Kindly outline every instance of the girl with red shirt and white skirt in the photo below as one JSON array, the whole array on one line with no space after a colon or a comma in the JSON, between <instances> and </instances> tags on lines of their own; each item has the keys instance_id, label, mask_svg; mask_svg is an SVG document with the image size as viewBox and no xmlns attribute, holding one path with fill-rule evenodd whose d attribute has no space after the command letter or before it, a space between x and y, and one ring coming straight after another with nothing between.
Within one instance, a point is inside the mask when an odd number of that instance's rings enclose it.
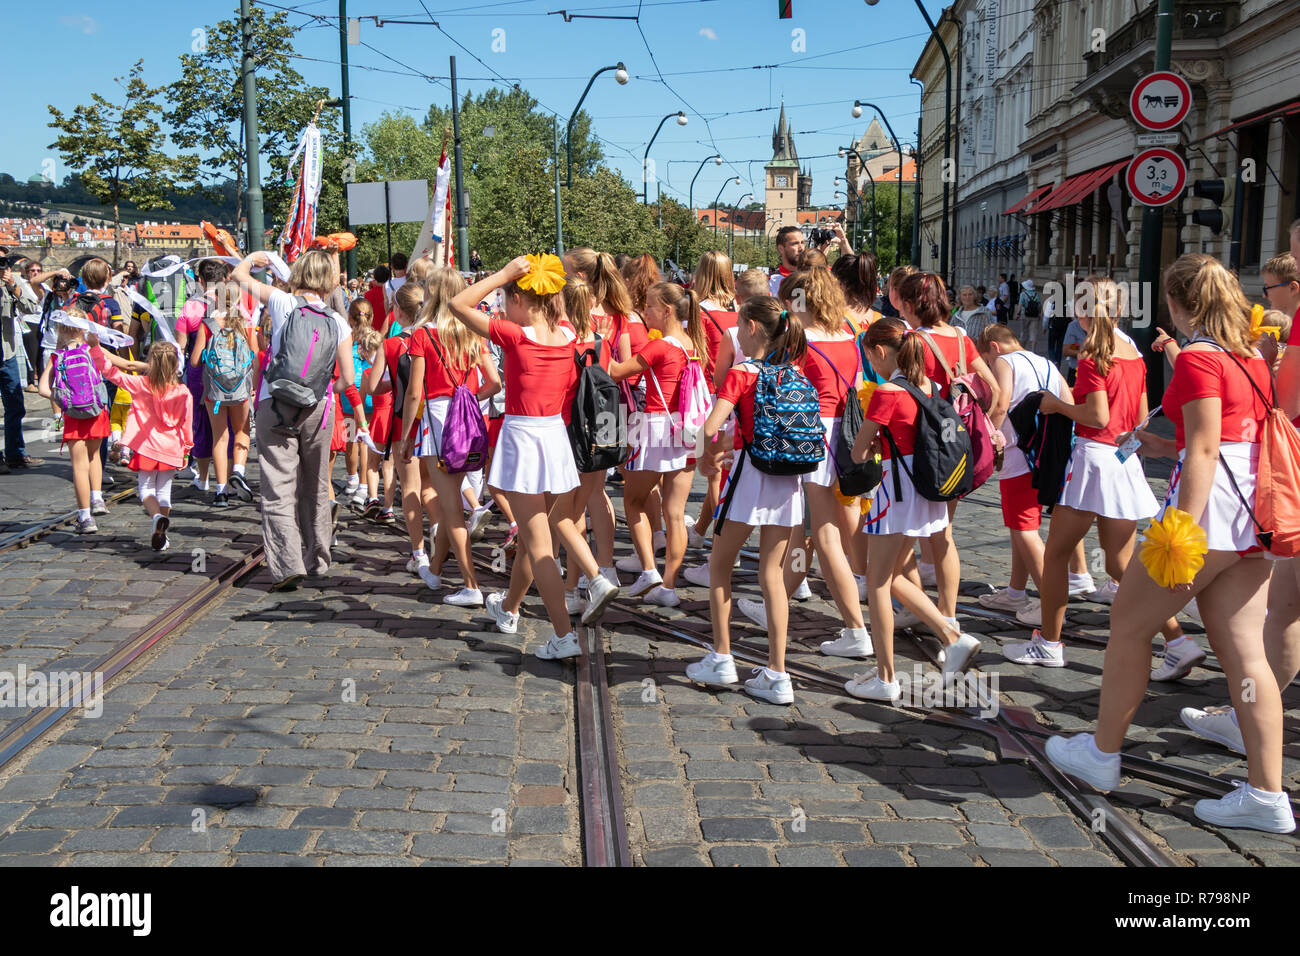
<instances>
[{"instance_id":1,"label":"girl with red shirt and white skirt","mask_svg":"<svg viewBox=\"0 0 1300 956\"><path fill-rule=\"evenodd\" d=\"M1248 779L1223 798L1198 800L1193 809L1197 818L1216 825L1290 834L1295 828L1294 814L1282 786L1283 711L1279 686L1264 651L1263 640L1271 565L1259 547L1249 509L1254 507L1260 428L1270 408L1271 373L1252 342L1248 303L1237 281L1219 261L1203 254L1187 254L1166 269L1162 282L1174 326L1193 340L1179 355L1162 407L1177 429L1174 443L1140 430L1141 453L1162 456L1177 451L1180 466L1165 505L1189 513L1206 534L1208 550L1191 583L1166 587L1156 582L1143 566L1133 565L1123 577L1112 610L1096 732L1050 738L1046 754L1059 769L1105 792L1119 785L1121 770L1120 748L1147 688L1150 634L1195 597L1211 646L1223 668L1248 760ZM1247 689L1254 690L1247 706L1241 706Z\"/></svg>"},{"instance_id":2,"label":"girl with red shirt and white skirt","mask_svg":"<svg viewBox=\"0 0 1300 956\"><path fill-rule=\"evenodd\" d=\"M767 667L757 669L743 687L747 693L772 703L791 704L794 700L791 679L784 669L789 609L783 574L792 529L803 525L803 506L798 475L772 476L757 469L746 453L739 453L723 490L723 521L715 530L709 563L711 620L714 634L713 650L700 661L686 666L687 678L711 686L735 686L739 681L730 648L730 620L733 567L741 549L755 528L759 528L759 583L766 606L769 659ZM754 441L754 404L758 379L757 362L798 362L805 346L801 325L771 296L755 296L741 307L737 329L738 344L748 360L728 370L702 433L702 443L711 443L734 411L745 443ZM717 467L711 458L701 461L701 470L707 473Z\"/></svg>"},{"instance_id":3,"label":"girl with red shirt and white skirt","mask_svg":"<svg viewBox=\"0 0 1300 956\"><path fill-rule=\"evenodd\" d=\"M1075 316L1088 334L1082 347L1073 392L1074 404L1068 404L1049 391L1042 392L1041 412L1062 414L1076 423L1068 473L1052 515L1045 551L1040 592L1041 630L1035 630L1030 641L1004 645L1003 653L1011 662L1056 667L1065 666L1061 632L1068 595L1068 564L1095 519L1111 584L1097 589L1089 598L1109 604L1132 556L1137 522L1154 516L1158 508L1137 456L1118 457L1118 436L1131 432L1148 416L1145 362L1130 338L1115 329L1114 320L1120 309L1119 287L1105 276L1091 276L1078 287ZM1161 622L1167 642L1183 639L1181 629L1174 619ZM1187 670L1204 655L1193 642L1187 641Z\"/></svg>"},{"instance_id":4,"label":"girl with red shirt and white skirt","mask_svg":"<svg viewBox=\"0 0 1300 956\"><path fill-rule=\"evenodd\" d=\"M629 591L650 603L671 608L680 604L675 589L687 545L686 503L694 476L697 448L684 442L678 410L683 374L692 362L699 368L707 349L697 296L674 283L661 282L648 289L643 315L650 329L659 334L628 360L611 364L609 371L615 382L644 373L647 383L646 412L629 420L629 433L636 448L636 467L626 471L624 492L625 516L636 551L643 563L642 572ZM651 525L645 505L655 489L660 491L666 536L664 573L662 578L654 566Z\"/></svg>"},{"instance_id":5,"label":"girl with red shirt and white skirt","mask_svg":"<svg viewBox=\"0 0 1300 956\"><path fill-rule=\"evenodd\" d=\"M881 317L864 332L863 345L873 370L887 381L873 391L852 451L855 462L864 462L878 446L883 460L884 474L866 518L865 529L869 537L867 575L869 609L878 667L865 675L856 675L844 685L852 696L891 703L899 702L903 691L894 669L893 650L894 613L891 603L892 596L933 631L944 645L942 672L945 679L964 670L981 646L977 638L962 632L954 619L944 615L921 587L902 572L915 539L932 541L940 560L951 545L948 505L923 498L913 485L910 476L918 426L919 404L901 381L932 395L937 385L925 375L922 340L899 319ZM879 440L885 428L902 458L901 469L892 456L891 442ZM896 468L899 493L894 490Z\"/></svg>"},{"instance_id":6,"label":"girl with red shirt and white skirt","mask_svg":"<svg viewBox=\"0 0 1300 956\"><path fill-rule=\"evenodd\" d=\"M603 576L569 513L548 515L555 500L580 484L562 412L566 402L571 402L577 377L573 350L574 332L561 327L563 303L560 293L565 280L562 265L555 256L517 257L503 269L454 296L450 306L453 315L477 334L501 346L506 355L506 410L488 480L491 487L504 491L519 529L519 551L512 566L509 592L489 594L485 604L501 633L516 634L522 598L535 577L554 632L535 654L545 660L576 657L582 652L567 612L564 587L552 544L552 523L572 561L578 561L590 580L583 624L595 623L619 590ZM490 318L476 308L480 300L501 287L505 293L505 318Z\"/></svg>"},{"instance_id":7,"label":"girl with red shirt and white skirt","mask_svg":"<svg viewBox=\"0 0 1300 956\"><path fill-rule=\"evenodd\" d=\"M465 289L465 282L455 270L441 267L428 280L433 294L427 293L421 312L424 319L409 340L410 374L401 421L420 422L418 441L410 432L402 444L402 460L418 455L434 487L440 520L428 568L417 571L430 589L440 588L442 567L447 551L440 543L449 545L464 577L464 588L443 598L445 604L470 607L482 606L484 601L473 565L461 496L464 474L447 474L438 464L445 421L456 387L466 385L480 402L499 392L501 385L494 362L475 333L451 314L450 302ZM400 297L406 285L397 291Z\"/></svg>"}]
</instances>

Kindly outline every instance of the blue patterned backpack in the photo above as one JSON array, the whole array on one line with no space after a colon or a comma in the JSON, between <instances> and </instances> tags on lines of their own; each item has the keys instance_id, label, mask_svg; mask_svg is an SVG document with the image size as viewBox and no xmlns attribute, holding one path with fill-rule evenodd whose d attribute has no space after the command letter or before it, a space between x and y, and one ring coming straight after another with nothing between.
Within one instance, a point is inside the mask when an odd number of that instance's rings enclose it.
<instances>
[{"instance_id":1,"label":"blue patterned backpack","mask_svg":"<svg viewBox=\"0 0 1300 956\"><path fill-rule=\"evenodd\" d=\"M754 411L754 440L746 451L757 469L769 475L798 475L814 472L825 457L824 427L821 419L818 393L801 371L791 363L772 364L770 358L757 366L758 380L756 384Z\"/></svg>"}]
</instances>

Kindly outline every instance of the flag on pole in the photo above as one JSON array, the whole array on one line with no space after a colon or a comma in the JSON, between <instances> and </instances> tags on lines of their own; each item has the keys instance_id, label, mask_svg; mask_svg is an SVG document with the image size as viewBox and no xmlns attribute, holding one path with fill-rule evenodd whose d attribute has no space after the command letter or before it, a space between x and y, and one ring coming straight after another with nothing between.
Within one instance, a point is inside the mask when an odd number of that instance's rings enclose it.
<instances>
[{"instance_id":1,"label":"flag on pole","mask_svg":"<svg viewBox=\"0 0 1300 956\"><path fill-rule=\"evenodd\" d=\"M450 162L444 145L440 157L435 186L435 195L411 256L412 260L427 254L430 248L436 246L434 254L435 259L440 265L446 263L446 251L447 245L444 240L447 234L445 210L449 207Z\"/></svg>"},{"instance_id":2,"label":"flag on pole","mask_svg":"<svg viewBox=\"0 0 1300 956\"><path fill-rule=\"evenodd\" d=\"M309 248L315 236L317 208L322 185L323 157L320 131L312 121L306 128L288 165L288 182L294 187L292 203L279 242L286 262L293 262L305 249ZM295 166L300 156L302 161L295 174Z\"/></svg>"}]
</instances>

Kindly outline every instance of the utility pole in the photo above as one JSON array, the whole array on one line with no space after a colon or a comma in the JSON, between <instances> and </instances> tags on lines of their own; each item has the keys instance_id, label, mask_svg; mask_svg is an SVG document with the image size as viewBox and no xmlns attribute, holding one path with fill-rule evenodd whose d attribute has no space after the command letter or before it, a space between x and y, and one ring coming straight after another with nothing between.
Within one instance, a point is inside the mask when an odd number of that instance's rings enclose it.
<instances>
[{"instance_id":1,"label":"utility pole","mask_svg":"<svg viewBox=\"0 0 1300 956\"><path fill-rule=\"evenodd\" d=\"M921 256L921 185L922 181L921 170L922 155L921 140L921 120L918 116L917 149L917 154L914 184L914 215L912 228L913 234L911 262L919 267ZM944 273L944 282L951 284L951 277ZM902 186L900 181L900 201Z\"/></svg>"},{"instance_id":2,"label":"utility pole","mask_svg":"<svg viewBox=\"0 0 1300 956\"><path fill-rule=\"evenodd\" d=\"M263 197L260 178L259 155L260 139L258 129L256 84L252 51L251 0L240 0L240 16L242 53L241 70L244 102L245 146L247 174L246 204L248 227L248 252L262 250L264 243L264 226Z\"/></svg>"},{"instance_id":3,"label":"utility pole","mask_svg":"<svg viewBox=\"0 0 1300 956\"><path fill-rule=\"evenodd\" d=\"M341 79L341 100L345 164L351 160L351 132L348 51L348 21L346 7L346 0L339 0L339 28ZM346 272L350 279L356 274L356 255L354 247L346 252ZM352 229L349 213L345 205L345 214L348 232Z\"/></svg>"},{"instance_id":4,"label":"utility pole","mask_svg":"<svg viewBox=\"0 0 1300 956\"><path fill-rule=\"evenodd\" d=\"M562 221L559 162L560 141L558 129L558 113L553 118L554 147L555 151L554 172L555 226L555 234L556 256L563 256L564 252L562 229Z\"/></svg>"},{"instance_id":5,"label":"utility pole","mask_svg":"<svg viewBox=\"0 0 1300 956\"><path fill-rule=\"evenodd\" d=\"M1154 408L1163 400L1164 384L1164 356L1154 351L1155 323L1159 300L1158 289L1162 254L1162 236L1164 225L1165 207L1146 207L1143 211L1140 234L1139 261L1139 279L1142 302L1148 321L1141 325L1135 323L1133 327L1135 338L1146 359L1148 398ZM1159 0L1156 21L1155 71L1169 70L1171 61L1172 29L1174 0Z\"/></svg>"},{"instance_id":6,"label":"utility pole","mask_svg":"<svg viewBox=\"0 0 1300 956\"><path fill-rule=\"evenodd\" d=\"M465 196L463 189L461 139L459 125L457 82L455 56L450 56L450 71L454 148L454 175L456 195L455 211L456 229L456 251L458 260L462 268L467 268L469 251L467 226L465 218Z\"/></svg>"}]
</instances>

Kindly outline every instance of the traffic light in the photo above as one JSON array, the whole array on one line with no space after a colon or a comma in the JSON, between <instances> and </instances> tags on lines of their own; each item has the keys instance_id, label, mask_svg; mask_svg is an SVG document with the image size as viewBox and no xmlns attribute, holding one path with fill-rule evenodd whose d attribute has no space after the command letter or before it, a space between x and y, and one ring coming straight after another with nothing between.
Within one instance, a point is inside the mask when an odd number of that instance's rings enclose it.
<instances>
[{"instance_id":1,"label":"traffic light","mask_svg":"<svg viewBox=\"0 0 1300 956\"><path fill-rule=\"evenodd\" d=\"M1189 215L1189 224L1206 227L1215 235L1219 235L1229 228L1231 219L1228 203L1232 199L1235 184L1234 180L1217 178L1194 181L1192 188L1193 197L1209 200L1214 206L1193 211Z\"/></svg>"}]
</instances>

